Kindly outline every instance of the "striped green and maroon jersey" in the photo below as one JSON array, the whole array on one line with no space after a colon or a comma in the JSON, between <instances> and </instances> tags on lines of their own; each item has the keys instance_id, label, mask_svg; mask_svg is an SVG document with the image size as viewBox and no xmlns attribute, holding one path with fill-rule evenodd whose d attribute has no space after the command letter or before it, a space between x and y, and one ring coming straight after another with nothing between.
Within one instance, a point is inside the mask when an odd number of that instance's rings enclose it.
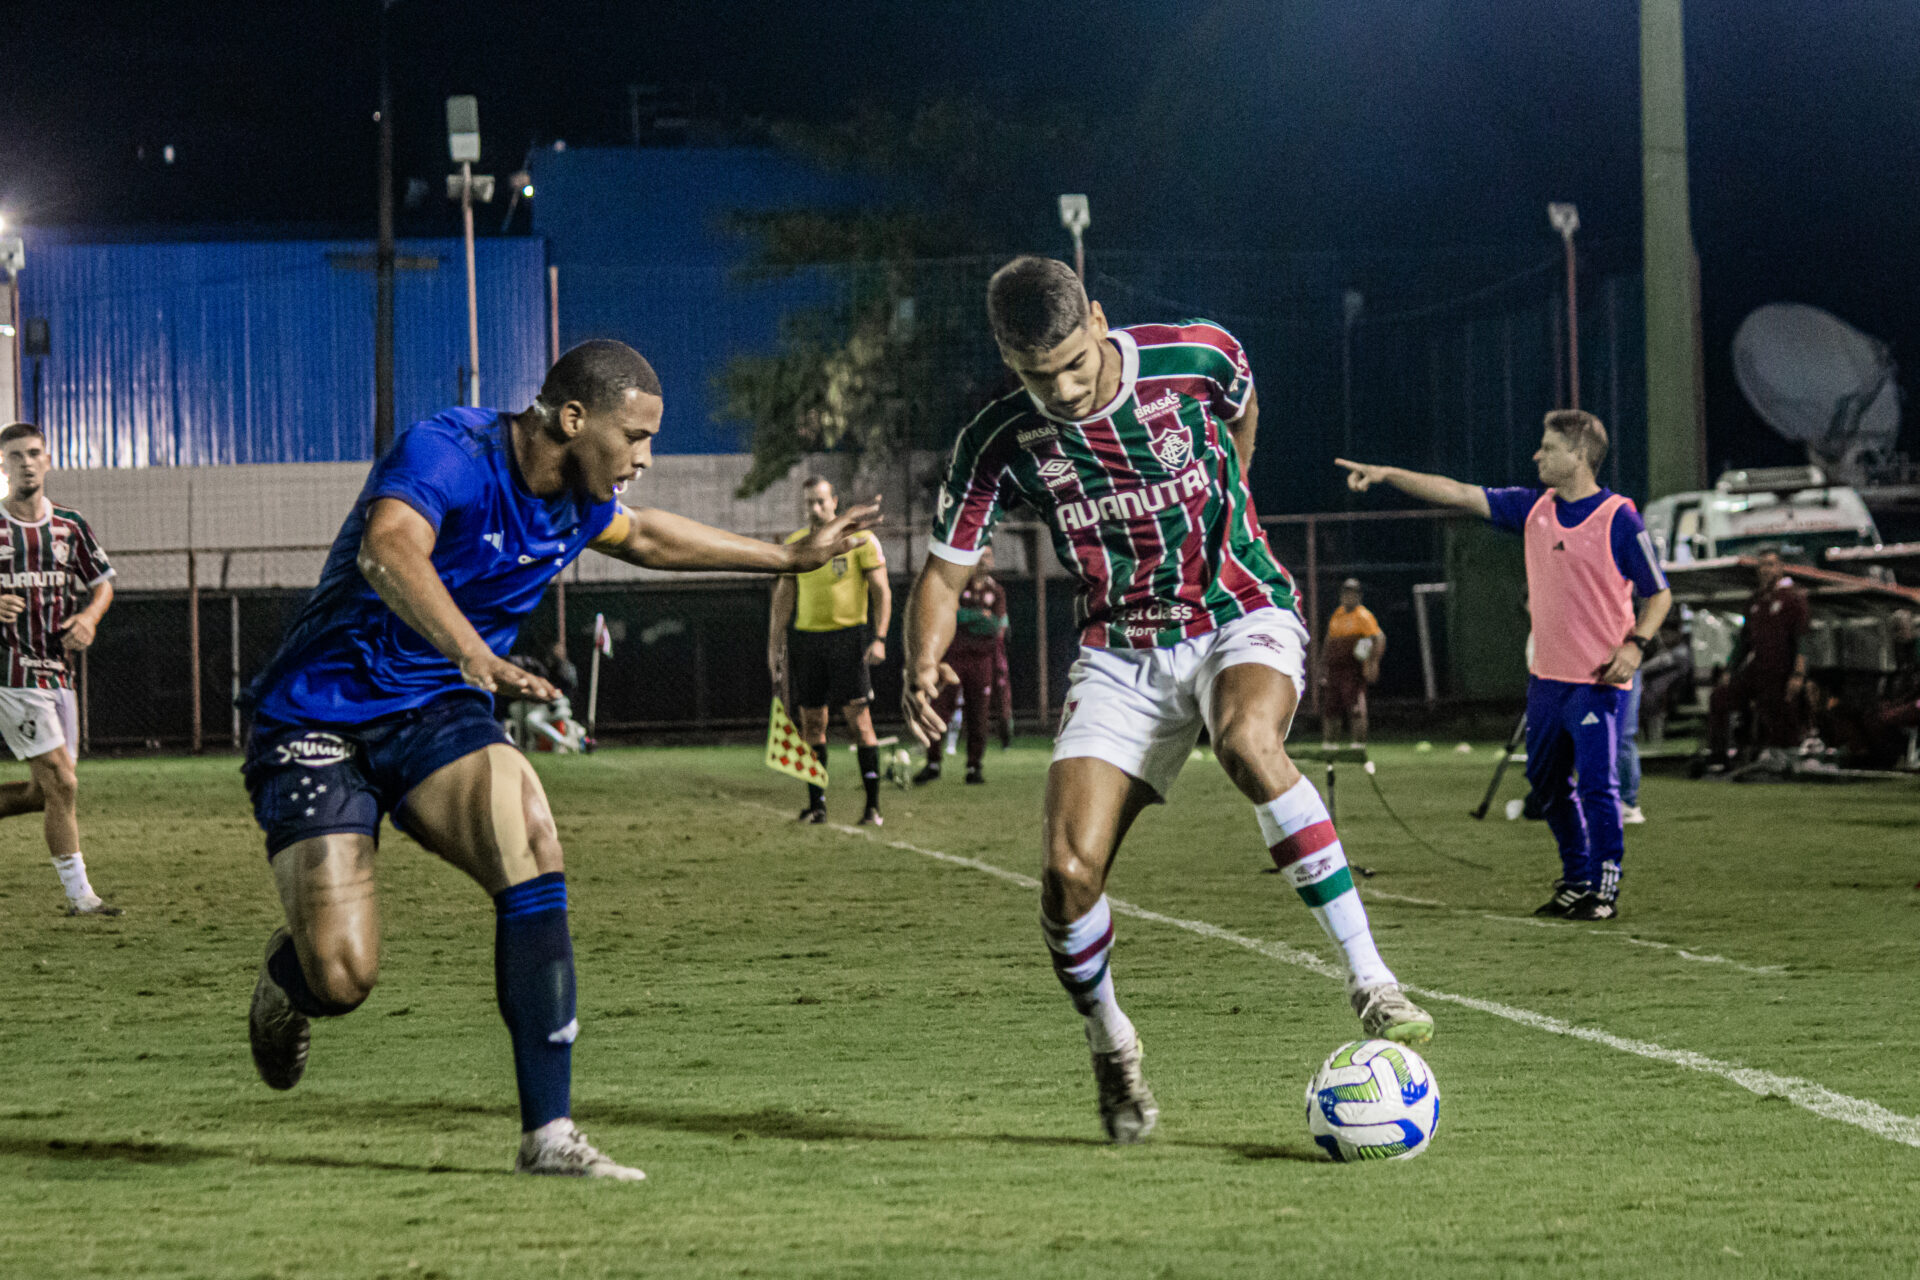
<instances>
[{"instance_id":1,"label":"striped green and maroon jersey","mask_svg":"<svg viewBox=\"0 0 1920 1280\"><path fill-rule=\"evenodd\" d=\"M74 603L115 573L79 512L42 502L44 516L37 522L24 522L0 512L0 592L25 598L26 607L12 625L0 624L0 658L5 662L0 688L70 689L61 626L77 610Z\"/></svg>"},{"instance_id":2,"label":"striped green and maroon jersey","mask_svg":"<svg viewBox=\"0 0 1920 1280\"><path fill-rule=\"evenodd\" d=\"M1116 399L1093 417L1078 421L1060 420L1043 412L1023 388L989 405L960 433L934 518L933 554L962 565L977 561L1001 512L1023 501L1049 525L1057 556L1080 583L1078 606L1083 644L1094 647L1141 648L1170 646L1266 606L1297 610L1293 580L1272 553L1256 518L1228 428L1243 415L1254 384L1242 347L1226 330L1205 320L1172 325L1140 325L1110 331L1123 359L1123 378Z\"/></svg>"}]
</instances>

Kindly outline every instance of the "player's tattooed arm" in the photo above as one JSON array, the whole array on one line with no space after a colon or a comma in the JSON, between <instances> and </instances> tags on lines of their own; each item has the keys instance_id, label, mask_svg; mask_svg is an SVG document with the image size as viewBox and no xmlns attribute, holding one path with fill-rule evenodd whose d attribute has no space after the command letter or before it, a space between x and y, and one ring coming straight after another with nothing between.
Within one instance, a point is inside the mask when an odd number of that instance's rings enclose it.
<instances>
[{"instance_id":1,"label":"player's tattooed arm","mask_svg":"<svg viewBox=\"0 0 1920 1280\"><path fill-rule=\"evenodd\" d=\"M768 662L771 679L776 690L785 690L787 651L787 630L796 606L797 585L793 577L784 575L776 580L771 596L768 644Z\"/></svg>"},{"instance_id":2,"label":"player's tattooed arm","mask_svg":"<svg viewBox=\"0 0 1920 1280\"><path fill-rule=\"evenodd\" d=\"M77 652L87 649L94 641L99 622L110 607L114 597L114 590L111 580L102 580L93 586L88 603L84 608L65 619L61 625L63 647L68 651Z\"/></svg>"},{"instance_id":3,"label":"player's tattooed arm","mask_svg":"<svg viewBox=\"0 0 1920 1280\"><path fill-rule=\"evenodd\" d=\"M430 559L438 533L426 517L400 499L384 498L371 505L358 556L358 568L385 604L406 624L457 665L465 682L477 688L549 702L560 696L554 686L494 654L454 601Z\"/></svg>"},{"instance_id":4,"label":"player's tattooed arm","mask_svg":"<svg viewBox=\"0 0 1920 1280\"><path fill-rule=\"evenodd\" d=\"M1257 390L1249 390L1247 402L1240 417L1227 426L1238 456L1241 475L1245 477L1250 474L1257 436L1259 409L1257 401Z\"/></svg>"},{"instance_id":5,"label":"player's tattooed arm","mask_svg":"<svg viewBox=\"0 0 1920 1280\"><path fill-rule=\"evenodd\" d=\"M850 555L858 545L857 533L878 523L878 501L853 508L798 542L782 545L764 542L657 509L627 511L628 537L616 545L596 544L604 553L630 563L661 570L709 570L789 574L812 571L839 555Z\"/></svg>"},{"instance_id":6,"label":"player's tattooed arm","mask_svg":"<svg viewBox=\"0 0 1920 1280\"><path fill-rule=\"evenodd\" d=\"M1395 467L1358 463L1336 458L1335 465L1346 469L1348 487L1355 492L1365 492L1375 484L1385 484L1426 502L1468 511L1484 519L1492 517L1484 488L1437 475L1415 472Z\"/></svg>"},{"instance_id":7,"label":"player's tattooed arm","mask_svg":"<svg viewBox=\"0 0 1920 1280\"><path fill-rule=\"evenodd\" d=\"M946 732L946 724L932 707L942 690L958 682L957 673L942 660L953 638L959 599L971 577L972 568L929 554L906 607L905 664L902 698L903 714L910 731L922 745L929 745Z\"/></svg>"}]
</instances>

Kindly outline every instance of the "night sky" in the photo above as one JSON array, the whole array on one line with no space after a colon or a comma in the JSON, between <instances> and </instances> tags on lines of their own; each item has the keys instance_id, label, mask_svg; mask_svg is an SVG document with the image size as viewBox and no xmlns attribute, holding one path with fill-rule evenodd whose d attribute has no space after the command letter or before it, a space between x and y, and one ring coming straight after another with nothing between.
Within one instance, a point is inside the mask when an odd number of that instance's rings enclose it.
<instances>
[{"instance_id":1,"label":"night sky","mask_svg":"<svg viewBox=\"0 0 1920 1280\"><path fill-rule=\"evenodd\" d=\"M445 172L442 98L463 91L480 96L487 170L509 172L532 144L625 141L629 82L685 88L721 118L792 117L831 123L867 105L904 111L935 97L965 95L1013 116L1057 110L1083 119L1119 148L1064 155L1050 190L1007 192L1042 208L1053 190L1088 190L1102 244L1280 251L1333 248L1355 256L1459 245L1553 246L1543 207L1550 198L1578 202L1593 263L1633 266L1639 248L1638 11L1630 0L1486 0L1109 1L1099 5L924 0L920 3L616 3L401 0L392 12L400 183ZM45 226L304 224L333 233L373 232L377 3L86 5L29 0L10 6L0 106L0 210ZM1872 0L1691 0L1687 13L1694 228L1703 263L1710 421L1716 454L1774 455L1732 385L1725 347L1740 317L1765 300L1811 301L1894 343L1909 388L1920 371L1920 182L1920 6ZM402 231L442 231L444 200L403 219Z\"/></svg>"}]
</instances>

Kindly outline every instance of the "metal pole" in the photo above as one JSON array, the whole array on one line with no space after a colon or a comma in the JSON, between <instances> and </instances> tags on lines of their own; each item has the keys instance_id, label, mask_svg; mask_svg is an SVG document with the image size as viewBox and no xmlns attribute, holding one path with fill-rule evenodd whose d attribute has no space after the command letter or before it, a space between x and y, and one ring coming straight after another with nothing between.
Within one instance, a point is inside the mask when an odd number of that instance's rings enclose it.
<instances>
[{"instance_id":1,"label":"metal pole","mask_svg":"<svg viewBox=\"0 0 1920 1280\"><path fill-rule=\"evenodd\" d=\"M564 579L558 579L555 584L556 622L558 639L564 646L567 636L567 611L566 588Z\"/></svg>"},{"instance_id":2,"label":"metal pole","mask_svg":"<svg viewBox=\"0 0 1920 1280\"><path fill-rule=\"evenodd\" d=\"M1077 230L1073 232L1076 273L1084 287L1085 277L1085 258L1083 234Z\"/></svg>"},{"instance_id":3,"label":"metal pole","mask_svg":"<svg viewBox=\"0 0 1920 1280\"><path fill-rule=\"evenodd\" d=\"M1643 190L1643 276L1645 287L1647 498L1657 498L1678 491L1702 488L1705 481L1699 318L1694 246L1690 226L1682 0L1639 0Z\"/></svg>"},{"instance_id":4,"label":"metal pole","mask_svg":"<svg viewBox=\"0 0 1920 1280\"><path fill-rule=\"evenodd\" d=\"M376 458L386 454L394 435L394 324L395 258L393 184L393 136L388 13L392 0L382 0L379 29L380 77L378 131L378 238L376 254L376 332L375 367L376 398L373 450Z\"/></svg>"},{"instance_id":5,"label":"metal pole","mask_svg":"<svg viewBox=\"0 0 1920 1280\"><path fill-rule=\"evenodd\" d=\"M1608 277L1604 289L1606 304L1608 339L1608 430L1613 433L1614 447L1610 452L1611 488L1616 492L1621 492L1622 478L1620 445L1624 443L1619 419L1620 409L1619 343L1620 327L1618 288L1618 277Z\"/></svg>"},{"instance_id":6,"label":"metal pole","mask_svg":"<svg viewBox=\"0 0 1920 1280\"><path fill-rule=\"evenodd\" d=\"M1580 407L1579 350L1577 304L1576 260L1573 236L1569 234L1563 237L1565 246L1569 387L1569 407L1576 410Z\"/></svg>"},{"instance_id":7,"label":"metal pole","mask_svg":"<svg viewBox=\"0 0 1920 1280\"><path fill-rule=\"evenodd\" d=\"M471 162L463 161L461 166L462 186L461 195L465 259L469 356L468 371L468 405L477 407L480 403L479 350L474 228L472 203L473 189Z\"/></svg>"},{"instance_id":8,"label":"metal pole","mask_svg":"<svg viewBox=\"0 0 1920 1280\"><path fill-rule=\"evenodd\" d=\"M1041 559L1042 537L1037 529L1028 534L1028 548L1029 568L1035 582L1036 622L1035 627L1037 678L1037 717L1044 733L1050 726L1050 711L1047 586L1043 563Z\"/></svg>"},{"instance_id":9,"label":"metal pole","mask_svg":"<svg viewBox=\"0 0 1920 1280\"><path fill-rule=\"evenodd\" d=\"M560 342L559 295L559 269L557 265L549 265L548 270L549 301L550 315L550 362L557 363L561 353Z\"/></svg>"},{"instance_id":10,"label":"metal pole","mask_svg":"<svg viewBox=\"0 0 1920 1280\"><path fill-rule=\"evenodd\" d=\"M242 747L242 720L239 705L241 690L241 659L240 655L241 621L241 610L240 599L237 592L230 595L230 642L231 664L231 745L236 751Z\"/></svg>"},{"instance_id":11,"label":"metal pole","mask_svg":"<svg viewBox=\"0 0 1920 1280\"><path fill-rule=\"evenodd\" d=\"M1320 683L1318 678L1320 645L1319 641L1318 574L1317 532L1318 522L1316 517L1308 515L1304 526L1307 540L1306 557L1307 628L1309 633L1308 652L1308 702L1311 710L1317 714L1320 709L1319 699Z\"/></svg>"},{"instance_id":12,"label":"metal pole","mask_svg":"<svg viewBox=\"0 0 1920 1280\"><path fill-rule=\"evenodd\" d=\"M188 586L191 728L191 753L200 754L203 748L203 711L201 685L201 642L199 608L200 598L197 575L197 556L190 548L187 552Z\"/></svg>"}]
</instances>

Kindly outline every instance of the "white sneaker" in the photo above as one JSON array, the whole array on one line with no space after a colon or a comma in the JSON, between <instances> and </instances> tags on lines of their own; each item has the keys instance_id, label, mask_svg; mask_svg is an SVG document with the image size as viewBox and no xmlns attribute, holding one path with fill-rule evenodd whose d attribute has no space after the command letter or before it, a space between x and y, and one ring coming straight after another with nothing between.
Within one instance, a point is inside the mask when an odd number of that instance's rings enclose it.
<instances>
[{"instance_id":1,"label":"white sneaker","mask_svg":"<svg viewBox=\"0 0 1920 1280\"><path fill-rule=\"evenodd\" d=\"M1143 1050L1137 1034L1132 1043L1123 1049L1108 1053L1094 1051L1091 1056L1097 1086L1102 1123L1110 1139L1119 1145L1142 1142L1157 1125L1158 1106L1141 1073Z\"/></svg>"},{"instance_id":2,"label":"white sneaker","mask_svg":"<svg viewBox=\"0 0 1920 1280\"><path fill-rule=\"evenodd\" d=\"M1623 825L1631 825L1644 824L1647 820L1641 808L1636 805L1624 805L1620 806L1621 821Z\"/></svg>"},{"instance_id":3,"label":"white sneaker","mask_svg":"<svg viewBox=\"0 0 1920 1280\"><path fill-rule=\"evenodd\" d=\"M1370 1038L1383 1038L1397 1043L1419 1045L1431 1040L1434 1028L1433 1017L1406 997L1398 985L1390 983L1353 991L1350 996L1351 1005L1361 1020L1364 1032Z\"/></svg>"},{"instance_id":4,"label":"white sneaker","mask_svg":"<svg viewBox=\"0 0 1920 1280\"><path fill-rule=\"evenodd\" d=\"M622 1181L642 1181L647 1176L639 1169L620 1165L589 1143L570 1118L562 1117L523 1135L515 1165L515 1172L539 1175L600 1178Z\"/></svg>"},{"instance_id":5,"label":"white sneaker","mask_svg":"<svg viewBox=\"0 0 1920 1280\"><path fill-rule=\"evenodd\" d=\"M69 916L80 916L91 915L107 917L116 917L123 914L123 908L110 905L93 893L81 899L70 899L65 914Z\"/></svg>"},{"instance_id":6,"label":"white sneaker","mask_svg":"<svg viewBox=\"0 0 1920 1280\"><path fill-rule=\"evenodd\" d=\"M1516 798L1508 801L1505 806L1505 816L1508 821L1517 821L1524 815L1525 800Z\"/></svg>"}]
</instances>

